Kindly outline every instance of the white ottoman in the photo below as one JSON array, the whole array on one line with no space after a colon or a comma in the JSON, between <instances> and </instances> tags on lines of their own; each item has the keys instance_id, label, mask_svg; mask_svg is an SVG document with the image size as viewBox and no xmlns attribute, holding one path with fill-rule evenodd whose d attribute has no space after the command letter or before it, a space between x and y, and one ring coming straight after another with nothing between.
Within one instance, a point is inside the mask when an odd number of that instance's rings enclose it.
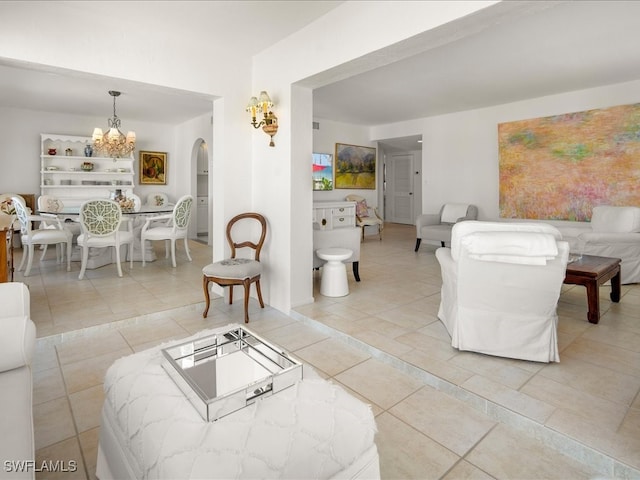
<instances>
[{"instance_id":1,"label":"white ottoman","mask_svg":"<svg viewBox=\"0 0 640 480\"><path fill-rule=\"evenodd\" d=\"M345 248L321 248L316 251L316 255L321 259L328 262L322 268L322 273L320 293L325 296L332 297L341 297L349 294L349 290L347 278L346 267L342 262L352 256L353 251Z\"/></svg>"},{"instance_id":2,"label":"white ottoman","mask_svg":"<svg viewBox=\"0 0 640 480\"><path fill-rule=\"evenodd\" d=\"M161 349L169 345L163 345L116 360L107 372L104 383L105 397L102 413L96 475L100 480L151 479L167 480L210 479L380 479L379 459L374 439L376 427L371 408L338 386L320 378L308 365L304 365L304 379L294 385L213 422L205 421L163 368ZM191 337L170 343L174 344L228 330L224 327L201 332Z\"/></svg>"}]
</instances>

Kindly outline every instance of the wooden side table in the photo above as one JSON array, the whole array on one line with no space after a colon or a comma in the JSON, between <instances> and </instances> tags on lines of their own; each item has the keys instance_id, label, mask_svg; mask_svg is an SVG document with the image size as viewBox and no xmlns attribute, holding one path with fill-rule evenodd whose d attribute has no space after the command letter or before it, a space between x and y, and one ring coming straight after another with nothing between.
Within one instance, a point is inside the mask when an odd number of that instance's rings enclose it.
<instances>
[{"instance_id":1,"label":"wooden side table","mask_svg":"<svg viewBox=\"0 0 640 480\"><path fill-rule=\"evenodd\" d=\"M621 290L620 259L587 255L583 255L581 259L568 264L564 284L570 284L583 285L587 288L588 311L588 320L590 323L597 324L600 318L599 297L599 286L611 279L611 290L610 297L612 301L616 303L620 301Z\"/></svg>"}]
</instances>

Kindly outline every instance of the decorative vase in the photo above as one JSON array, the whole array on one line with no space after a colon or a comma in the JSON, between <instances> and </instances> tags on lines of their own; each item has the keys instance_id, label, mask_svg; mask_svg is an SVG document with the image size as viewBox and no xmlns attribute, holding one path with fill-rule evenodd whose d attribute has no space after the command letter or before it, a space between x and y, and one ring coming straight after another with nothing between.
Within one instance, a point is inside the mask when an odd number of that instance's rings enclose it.
<instances>
[{"instance_id":1,"label":"decorative vase","mask_svg":"<svg viewBox=\"0 0 640 480\"><path fill-rule=\"evenodd\" d=\"M84 149L84 153L85 157L92 157L93 151L93 149L91 145L89 144L87 144Z\"/></svg>"}]
</instances>

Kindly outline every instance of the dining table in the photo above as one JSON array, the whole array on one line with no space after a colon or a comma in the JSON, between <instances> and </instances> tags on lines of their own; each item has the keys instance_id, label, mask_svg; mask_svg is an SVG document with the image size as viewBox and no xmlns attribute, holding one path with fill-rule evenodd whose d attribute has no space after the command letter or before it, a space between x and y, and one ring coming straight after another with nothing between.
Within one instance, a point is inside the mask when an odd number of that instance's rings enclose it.
<instances>
[{"instance_id":1,"label":"dining table","mask_svg":"<svg viewBox=\"0 0 640 480\"><path fill-rule=\"evenodd\" d=\"M164 215L173 212L174 204L167 204L162 206L144 205L137 209L122 209L123 220L121 228L126 229L131 228L134 235L134 242L133 251L126 254L126 261L130 259L129 255L133 254L133 261L142 262L142 256L141 231L144 224L149 217ZM71 260L81 262L81 248L74 242L81 232L80 217L80 206L66 206L58 211L39 210L36 214L54 217L62 221L65 226L73 233L74 243ZM95 269L115 262L115 254L112 249L104 248L90 248L86 269ZM151 244L149 242L145 247L145 262L152 262L156 260L157 256Z\"/></svg>"}]
</instances>

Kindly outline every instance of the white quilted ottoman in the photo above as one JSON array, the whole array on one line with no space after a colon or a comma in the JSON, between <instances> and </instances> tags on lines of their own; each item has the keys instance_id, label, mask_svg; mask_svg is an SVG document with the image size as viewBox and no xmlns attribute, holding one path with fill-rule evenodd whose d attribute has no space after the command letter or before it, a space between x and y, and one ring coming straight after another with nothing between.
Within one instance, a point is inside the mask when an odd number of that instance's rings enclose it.
<instances>
[{"instance_id":1,"label":"white quilted ottoman","mask_svg":"<svg viewBox=\"0 0 640 480\"><path fill-rule=\"evenodd\" d=\"M374 440L376 426L370 407L347 393L340 387L321 379L310 367L304 365L304 379L288 388L213 422L206 422L163 369L161 350L167 344L119 359L109 368L104 381L105 397L102 414L96 475L101 480L120 479L210 479L261 478L316 479L349 478L380 479L378 452ZM214 334L230 327L204 331L190 338Z\"/></svg>"}]
</instances>

